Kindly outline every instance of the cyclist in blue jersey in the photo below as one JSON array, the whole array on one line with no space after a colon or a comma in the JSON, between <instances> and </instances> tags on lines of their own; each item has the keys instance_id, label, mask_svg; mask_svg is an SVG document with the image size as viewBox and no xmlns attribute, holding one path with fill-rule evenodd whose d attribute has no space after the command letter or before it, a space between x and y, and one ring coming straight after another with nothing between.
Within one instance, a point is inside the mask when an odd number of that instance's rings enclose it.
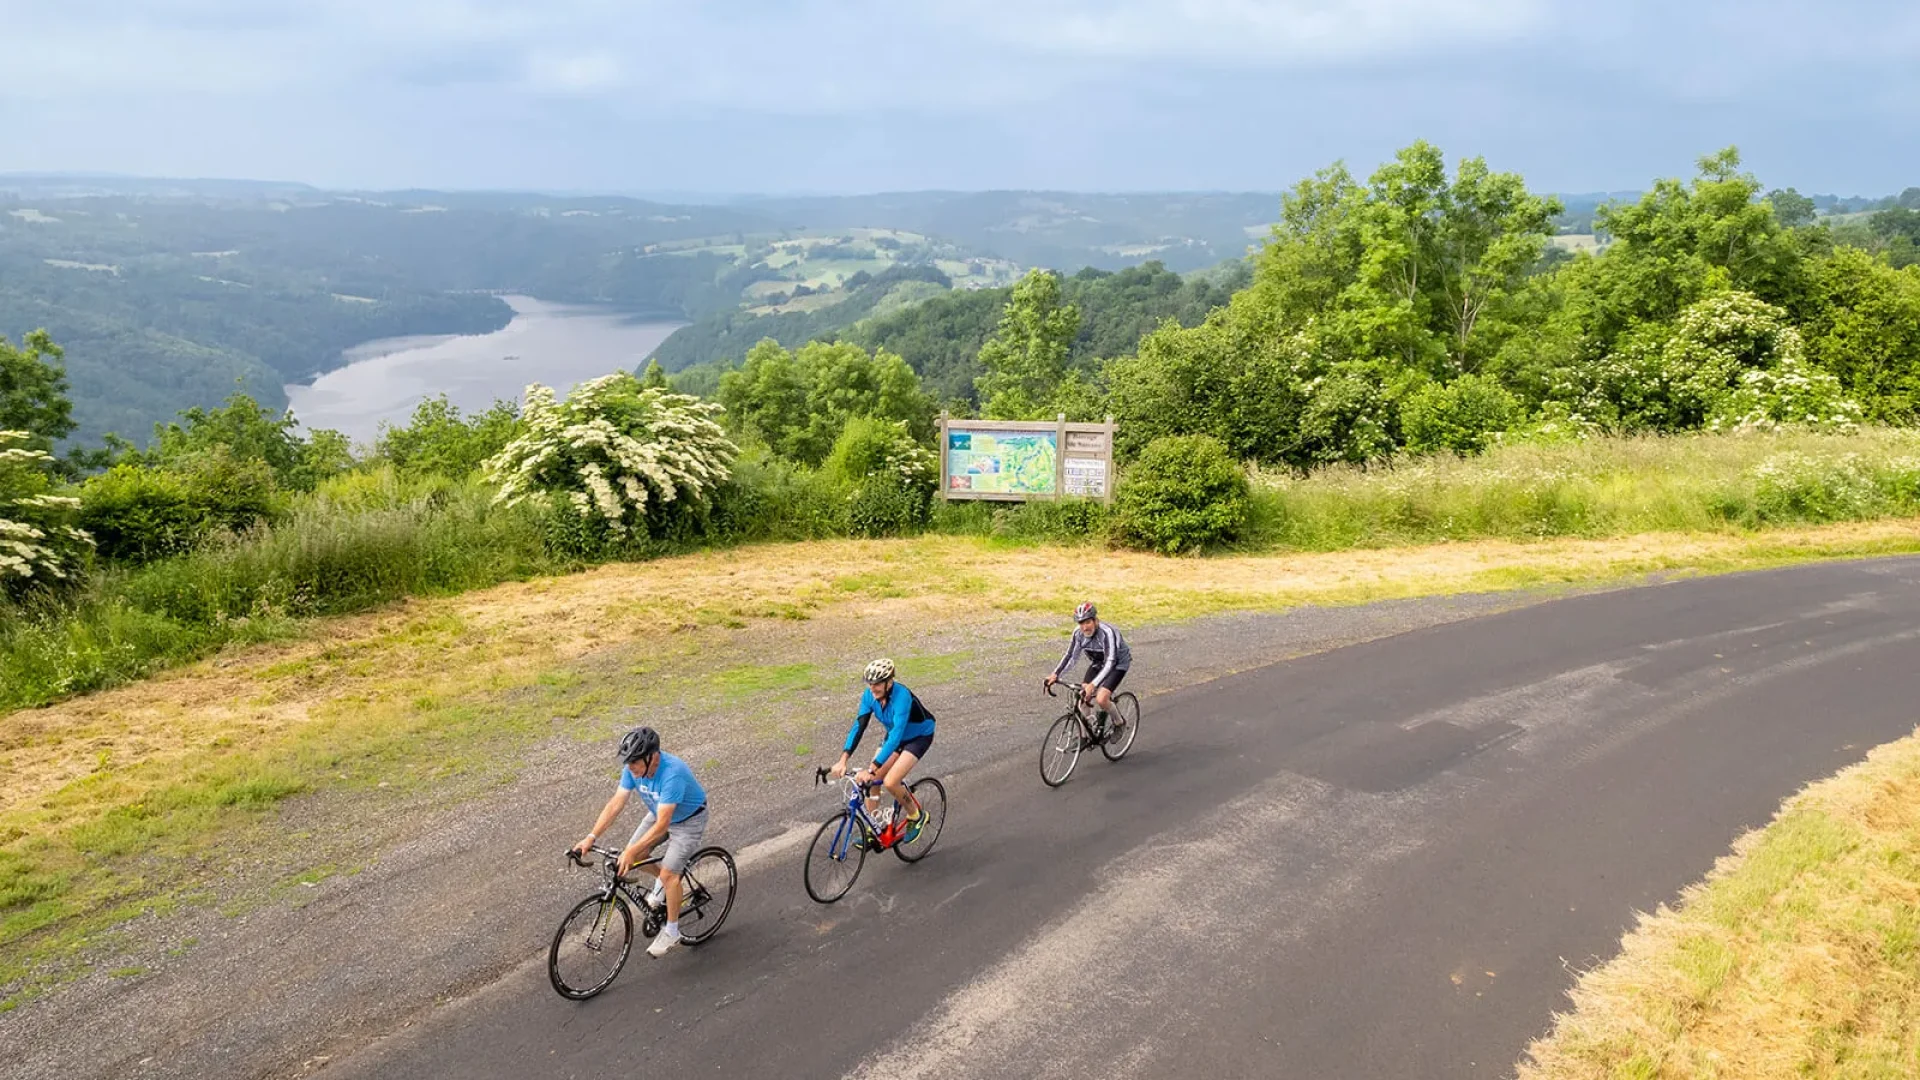
<instances>
[{"instance_id":1,"label":"cyclist in blue jersey","mask_svg":"<svg viewBox=\"0 0 1920 1080\"><path fill-rule=\"evenodd\" d=\"M1074 613L1078 629L1071 638L1068 650L1054 671L1045 678L1044 686L1053 686L1080 655L1084 654L1090 662L1082 684L1083 695L1092 702L1101 717L1110 719L1117 731L1123 719L1111 710L1112 697L1127 674L1131 661L1131 651L1116 626L1098 619L1096 606L1089 601L1079 604Z\"/></svg>"},{"instance_id":2,"label":"cyclist in blue jersey","mask_svg":"<svg viewBox=\"0 0 1920 1080\"><path fill-rule=\"evenodd\" d=\"M684 760L661 750L659 736L649 727L631 730L620 744L621 773L617 790L604 807L591 832L574 847L583 856L616 819L636 791L648 811L619 858L616 868L622 877L664 839L668 845L661 861L643 869L658 879L646 900L657 905L664 895L666 922L647 952L659 958L680 942L678 920L683 900L682 873L700 845L709 821L705 792Z\"/></svg>"},{"instance_id":3,"label":"cyclist in blue jersey","mask_svg":"<svg viewBox=\"0 0 1920 1080\"><path fill-rule=\"evenodd\" d=\"M843 776L870 720L877 718L885 734L870 766L857 772L854 779L863 783L879 778L888 794L909 810L902 842L910 842L917 836L922 819L921 808L905 785L905 779L930 748L934 736L935 718L909 689L895 681L895 669L891 659L873 660L864 673L866 688L842 754L830 772L835 780Z\"/></svg>"}]
</instances>

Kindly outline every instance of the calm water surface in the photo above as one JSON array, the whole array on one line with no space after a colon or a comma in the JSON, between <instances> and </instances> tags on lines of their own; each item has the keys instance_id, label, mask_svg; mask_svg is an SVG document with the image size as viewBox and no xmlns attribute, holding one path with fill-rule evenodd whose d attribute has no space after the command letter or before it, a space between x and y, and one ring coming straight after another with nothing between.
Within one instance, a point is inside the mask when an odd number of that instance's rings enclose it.
<instances>
[{"instance_id":1,"label":"calm water surface","mask_svg":"<svg viewBox=\"0 0 1920 1080\"><path fill-rule=\"evenodd\" d=\"M306 385L286 386L292 409L303 427L337 429L358 442L371 442L382 421L403 425L419 401L444 393L465 412L483 410L500 398L519 401L528 382L541 382L564 394L577 383L619 370L634 370L681 324L676 322L637 322L602 308L551 303L523 296L507 296L516 316L504 329L486 335L402 337L369 342L342 353L348 364Z\"/></svg>"}]
</instances>

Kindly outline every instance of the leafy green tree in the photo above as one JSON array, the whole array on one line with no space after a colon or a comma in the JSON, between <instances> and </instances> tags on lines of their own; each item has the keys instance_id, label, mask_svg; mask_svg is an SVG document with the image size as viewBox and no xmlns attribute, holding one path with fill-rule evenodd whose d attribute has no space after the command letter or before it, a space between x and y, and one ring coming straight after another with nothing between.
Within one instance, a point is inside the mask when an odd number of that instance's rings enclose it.
<instances>
[{"instance_id":1,"label":"leafy green tree","mask_svg":"<svg viewBox=\"0 0 1920 1080\"><path fill-rule=\"evenodd\" d=\"M1920 266L1896 270L1858 249L1842 248L1813 269L1815 298L1812 315L1801 325L1811 360L1837 377L1847 392L1860 402L1870 420L1908 424L1920 420Z\"/></svg>"},{"instance_id":2,"label":"leafy green tree","mask_svg":"<svg viewBox=\"0 0 1920 1080\"><path fill-rule=\"evenodd\" d=\"M1635 204L1603 206L1597 225L1615 239L1603 258L1592 261L1591 273L1583 275L1581 305L1585 310L1585 328L1594 356L1610 351L1614 340L1637 324L1670 322L1689 306L1711 294L1729 289L1744 291L1767 303L1793 307L1803 295L1805 242L1782 226L1770 202L1757 198L1761 184L1750 174L1741 172L1739 151L1731 147L1699 160L1699 175L1689 184L1663 178Z\"/></svg>"},{"instance_id":3,"label":"leafy green tree","mask_svg":"<svg viewBox=\"0 0 1920 1080\"><path fill-rule=\"evenodd\" d=\"M641 379L641 383L643 387L666 389L668 385L668 377L657 358L650 358Z\"/></svg>"},{"instance_id":4,"label":"leafy green tree","mask_svg":"<svg viewBox=\"0 0 1920 1080\"><path fill-rule=\"evenodd\" d=\"M799 456L807 422L808 385L792 353L771 339L764 339L749 351L742 369L725 373L719 380L718 399L734 429L758 438L780 456L793 459Z\"/></svg>"},{"instance_id":5,"label":"leafy green tree","mask_svg":"<svg viewBox=\"0 0 1920 1080\"><path fill-rule=\"evenodd\" d=\"M497 401L486 411L466 417L444 394L419 402L405 427L382 426L375 452L404 474L413 476L440 475L459 480L469 475L520 433L519 405L510 401ZM315 447L320 441L316 432Z\"/></svg>"},{"instance_id":6,"label":"leafy green tree","mask_svg":"<svg viewBox=\"0 0 1920 1080\"><path fill-rule=\"evenodd\" d=\"M1391 359L1404 368L1428 371L1438 378L1473 369L1499 347L1488 329L1503 325L1494 316L1539 262L1561 207L1558 201L1531 195L1518 175L1494 172L1479 158L1463 160L1450 177L1439 148L1421 141L1403 150L1362 185L1338 164L1299 184L1283 201L1281 219L1258 261L1251 301L1271 332L1288 333L1312 324L1323 361Z\"/></svg>"},{"instance_id":7,"label":"leafy green tree","mask_svg":"<svg viewBox=\"0 0 1920 1080\"><path fill-rule=\"evenodd\" d=\"M1768 193L1767 200L1773 207L1775 218L1783 227L1793 228L1811 225L1817 220L1817 206L1811 198L1802 195L1790 187L1783 190L1777 189Z\"/></svg>"},{"instance_id":8,"label":"leafy green tree","mask_svg":"<svg viewBox=\"0 0 1920 1080\"><path fill-rule=\"evenodd\" d=\"M1032 270L1014 287L994 334L981 348L978 359L984 373L975 380L984 415L995 419L1028 419L1044 416L1066 372L1071 346L1080 329L1080 311L1062 300L1060 277L1046 270Z\"/></svg>"},{"instance_id":9,"label":"leafy green tree","mask_svg":"<svg viewBox=\"0 0 1920 1080\"><path fill-rule=\"evenodd\" d=\"M737 431L759 438L780 456L814 466L826 458L849 419L867 417L903 422L914 437L926 442L932 435L933 404L910 367L897 355L882 350L871 354L851 342L813 342L792 353L768 339L753 347L742 369L725 374L720 380L719 397Z\"/></svg>"},{"instance_id":10,"label":"leafy green tree","mask_svg":"<svg viewBox=\"0 0 1920 1080\"><path fill-rule=\"evenodd\" d=\"M64 354L44 330L36 330L26 335L19 347L12 346L4 336L0 336L0 430L26 432L26 445L35 449L50 451L55 443L73 432L72 405L65 371L59 362Z\"/></svg>"}]
</instances>

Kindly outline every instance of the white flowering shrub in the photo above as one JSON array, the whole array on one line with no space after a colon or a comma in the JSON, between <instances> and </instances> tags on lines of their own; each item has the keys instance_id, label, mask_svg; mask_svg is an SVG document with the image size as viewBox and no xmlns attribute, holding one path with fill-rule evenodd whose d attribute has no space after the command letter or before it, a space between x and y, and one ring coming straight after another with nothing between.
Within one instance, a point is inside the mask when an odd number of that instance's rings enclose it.
<instances>
[{"instance_id":1,"label":"white flowering shrub","mask_svg":"<svg viewBox=\"0 0 1920 1080\"><path fill-rule=\"evenodd\" d=\"M80 509L79 499L51 494L53 457L47 452L29 447L29 432L0 429L0 593L17 596L38 588L50 588L72 581L83 568L94 547L88 534L74 525Z\"/></svg>"},{"instance_id":2,"label":"white flowering shrub","mask_svg":"<svg viewBox=\"0 0 1920 1080\"><path fill-rule=\"evenodd\" d=\"M725 482L738 451L715 419L722 407L657 387L645 387L632 373L622 372L578 385L563 402L546 385L534 384L526 390L522 415L525 432L484 463L485 476L499 488L495 501L511 506L532 502L574 527L578 536L608 541L675 534L700 523L718 486Z\"/></svg>"},{"instance_id":3,"label":"white flowering shrub","mask_svg":"<svg viewBox=\"0 0 1920 1080\"><path fill-rule=\"evenodd\" d=\"M1707 297L1684 310L1670 328L1649 327L1627 336L1613 353L1590 367L1577 411L1619 431L1752 430L1787 424L1846 429L1856 425L1864 414L1834 376L1808 363L1801 334L1789 324L1787 313L1745 292L1731 291Z\"/></svg>"}]
</instances>

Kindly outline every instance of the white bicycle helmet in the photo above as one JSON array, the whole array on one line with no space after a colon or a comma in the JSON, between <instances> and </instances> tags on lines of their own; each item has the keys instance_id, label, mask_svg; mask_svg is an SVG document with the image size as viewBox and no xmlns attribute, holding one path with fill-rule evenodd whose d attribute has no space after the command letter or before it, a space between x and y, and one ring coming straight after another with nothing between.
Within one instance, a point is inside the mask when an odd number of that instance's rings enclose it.
<instances>
[{"instance_id":1,"label":"white bicycle helmet","mask_svg":"<svg viewBox=\"0 0 1920 1080\"><path fill-rule=\"evenodd\" d=\"M895 669L893 662L887 658L873 660L866 668L864 674L864 680L869 686L894 679Z\"/></svg>"}]
</instances>

